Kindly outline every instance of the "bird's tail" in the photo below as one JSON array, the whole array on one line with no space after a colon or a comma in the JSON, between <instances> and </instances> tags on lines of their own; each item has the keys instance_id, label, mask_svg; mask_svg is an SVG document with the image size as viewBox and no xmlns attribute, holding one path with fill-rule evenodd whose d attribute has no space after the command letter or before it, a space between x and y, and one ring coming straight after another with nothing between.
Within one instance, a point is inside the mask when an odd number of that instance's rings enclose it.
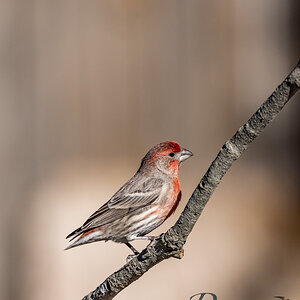
<instances>
[{"instance_id":1,"label":"bird's tail","mask_svg":"<svg viewBox=\"0 0 300 300\"><path fill-rule=\"evenodd\" d=\"M83 233L83 229L80 227L78 228L69 234L66 238L67 239L71 238L70 242L71 241L77 237L81 234Z\"/></svg>"},{"instance_id":2,"label":"bird's tail","mask_svg":"<svg viewBox=\"0 0 300 300\"><path fill-rule=\"evenodd\" d=\"M79 234L80 236L80 237L70 245L63 250L67 250L81 245L90 243L102 240L104 240L101 233L103 233L97 228L96 228L84 233L83 233L80 235L79 231L76 231L76 230L69 235L68 236L67 238L72 236L74 235L71 240L72 240L78 236Z\"/></svg>"},{"instance_id":3,"label":"bird's tail","mask_svg":"<svg viewBox=\"0 0 300 300\"><path fill-rule=\"evenodd\" d=\"M83 244L80 240L80 238L78 239L70 245L65 248L64 250L66 250L79 246Z\"/></svg>"}]
</instances>

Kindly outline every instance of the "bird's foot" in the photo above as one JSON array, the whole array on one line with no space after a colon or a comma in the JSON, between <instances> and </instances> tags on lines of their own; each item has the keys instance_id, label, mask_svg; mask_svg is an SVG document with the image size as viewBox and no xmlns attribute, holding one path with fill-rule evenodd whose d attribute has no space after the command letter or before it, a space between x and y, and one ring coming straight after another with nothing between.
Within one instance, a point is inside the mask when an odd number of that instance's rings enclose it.
<instances>
[{"instance_id":1,"label":"bird's foot","mask_svg":"<svg viewBox=\"0 0 300 300\"><path fill-rule=\"evenodd\" d=\"M136 254L128 255L126 259L126 263L127 263L134 258L136 258L139 254L140 253Z\"/></svg>"},{"instance_id":2,"label":"bird's foot","mask_svg":"<svg viewBox=\"0 0 300 300\"><path fill-rule=\"evenodd\" d=\"M147 246L147 252L150 253L150 251L151 245L153 241L151 241Z\"/></svg>"}]
</instances>

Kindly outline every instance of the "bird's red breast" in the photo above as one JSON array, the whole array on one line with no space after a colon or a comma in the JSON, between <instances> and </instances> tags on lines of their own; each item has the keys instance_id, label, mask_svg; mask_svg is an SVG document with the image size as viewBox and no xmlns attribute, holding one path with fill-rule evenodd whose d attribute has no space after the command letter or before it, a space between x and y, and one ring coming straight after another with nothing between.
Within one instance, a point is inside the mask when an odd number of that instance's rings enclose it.
<instances>
[{"instance_id":1,"label":"bird's red breast","mask_svg":"<svg viewBox=\"0 0 300 300\"><path fill-rule=\"evenodd\" d=\"M173 183L173 188L169 191L167 200L161 204L163 205L162 210L162 211L161 215L164 220L168 218L171 214L172 215L178 206L179 202L180 202L182 193L181 194L181 189L178 177L175 177L173 180L172 185Z\"/></svg>"}]
</instances>

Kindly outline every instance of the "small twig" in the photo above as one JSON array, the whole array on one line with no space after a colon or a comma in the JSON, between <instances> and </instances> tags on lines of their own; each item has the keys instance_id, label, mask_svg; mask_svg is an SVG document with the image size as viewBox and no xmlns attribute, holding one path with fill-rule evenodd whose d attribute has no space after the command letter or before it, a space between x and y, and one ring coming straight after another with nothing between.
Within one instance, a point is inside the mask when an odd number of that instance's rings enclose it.
<instances>
[{"instance_id":1,"label":"small twig","mask_svg":"<svg viewBox=\"0 0 300 300\"><path fill-rule=\"evenodd\" d=\"M296 67L252 116L223 146L196 188L189 200L184 210L174 226L155 240L135 258L130 261L117 271L111 275L91 293L83 298L83 300L111 299L133 282L138 279L151 268L163 260L172 257L179 258L183 258L183 246L205 206L223 177L232 165L234 161L238 159L248 146L278 114L293 95L299 90L300 84L300 60Z\"/></svg>"}]
</instances>

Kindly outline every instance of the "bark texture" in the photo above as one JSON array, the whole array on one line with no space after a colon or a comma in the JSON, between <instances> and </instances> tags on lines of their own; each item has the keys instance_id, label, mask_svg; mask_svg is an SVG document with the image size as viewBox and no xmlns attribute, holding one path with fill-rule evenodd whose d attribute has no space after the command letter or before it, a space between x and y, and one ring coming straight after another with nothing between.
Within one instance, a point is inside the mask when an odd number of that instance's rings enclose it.
<instances>
[{"instance_id":1,"label":"bark texture","mask_svg":"<svg viewBox=\"0 0 300 300\"><path fill-rule=\"evenodd\" d=\"M218 185L235 160L237 160L250 144L278 114L293 95L299 90L300 84L300 60L296 67L252 116L223 146L196 188L190 198L184 210L174 226L155 240L135 258L130 261L117 271L111 275L92 292L83 298L83 300L112 299L125 288L140 277L151 268L163 260L172 257L179 258L183 258L183 247L190 233L208 201L211 197L215 189Z\"/></svg>"}]
</instances>

